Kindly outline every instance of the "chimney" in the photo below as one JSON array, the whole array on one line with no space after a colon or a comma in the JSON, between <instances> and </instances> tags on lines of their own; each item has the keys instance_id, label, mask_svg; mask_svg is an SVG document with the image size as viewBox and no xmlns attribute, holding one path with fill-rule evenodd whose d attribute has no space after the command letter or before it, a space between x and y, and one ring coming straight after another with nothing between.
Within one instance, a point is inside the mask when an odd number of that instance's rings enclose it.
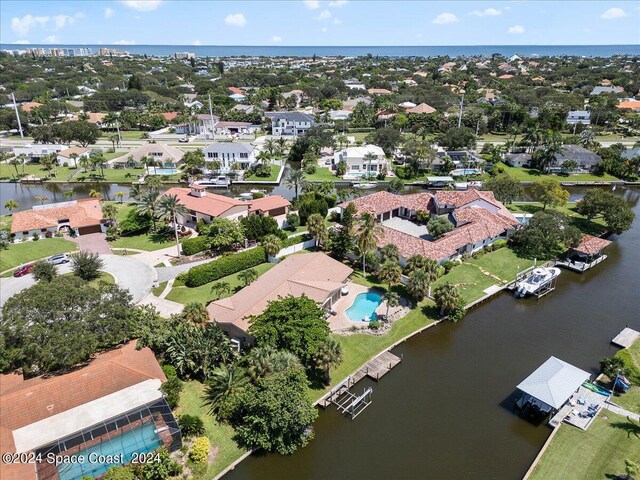
<instances>
[{"instance_id":1,"label":"chimney","mask_svg":"<svg viewBox=\"0 0 640 480\"><path fill-rule=\"evenodd\" d=\"M200 185L192 184L188 187L190 187L190 193L188 193L192 196L201 198L206 196L206 187Z\"/></svg>"}]
</instances>

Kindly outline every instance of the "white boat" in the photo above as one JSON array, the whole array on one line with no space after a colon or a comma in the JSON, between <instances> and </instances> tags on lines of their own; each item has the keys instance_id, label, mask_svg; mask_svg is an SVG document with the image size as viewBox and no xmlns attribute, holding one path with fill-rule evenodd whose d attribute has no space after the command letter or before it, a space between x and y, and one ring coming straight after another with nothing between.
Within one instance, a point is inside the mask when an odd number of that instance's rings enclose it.
<instances>
[{"instance_id":1,"label":"white boat","mask_svg":"<svg viewBox=\"0 0 640 480\"><path fill-rule=\"evenodd\" d=\"M519 298L534 294L550 284L553 280L559 276L561 272L559 268L553 267L550 268L540 267L534 269L528 277L521 281L516 283L515 294Z\"/></svg>"},{"instance_id":2,"label":"white boat","mask_svg":"<svg viewBox=\"0 0 640 480\"><path fill-rule=\"evenodd\" d=\"M253 193L249 192L244 192L239 195L240 198L244 200L251 199L253 199Z\"/></svg>"},{"instance_id":3,"label":"white boat","mask_svg":"<svg viewBox=\"0 0 640 480\"><path fill-rule=\"evenodd\" d=\"M375 188L378 186L377 182L355 182L352 184L353 188L360 189L370 189Z\"/></svg>"},{"instance_id":4,"label":"white boat","mask_svg":"<svg viewBox=\"0 0 640 480\"><path fill-rule=\"evenodd\" d=\"M194 184L206 187L227 187L231 185L231 181L228 177L224 176L218 176L218 177L207 179L201 180L194 182Z\"/></svg>"}]
</instances>

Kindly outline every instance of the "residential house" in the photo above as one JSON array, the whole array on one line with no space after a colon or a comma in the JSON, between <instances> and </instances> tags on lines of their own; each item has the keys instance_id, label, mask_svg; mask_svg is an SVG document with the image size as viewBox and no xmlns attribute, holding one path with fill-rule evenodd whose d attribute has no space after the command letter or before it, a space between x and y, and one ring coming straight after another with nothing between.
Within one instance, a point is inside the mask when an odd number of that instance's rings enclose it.
<instances>
[{"instance_id":1,"label":"residential house","mask_svg":"<svg viewBox=\"0 0 640 480\"><path fill-rule=\"evenodd\" d=\"M413 108L417 106L418 105L412 102L406 101L405 102L401 102L398 106L401 110L406 111Z\"/></svg>"},{"instance_id":2,"label":"residential house","mask_svg":"<svg viewBox=\"0 0 640 480\"><path fill-rule=\"evenodd\" d=\"M108 115L105 113L93 112L89 112L85 115L87 115L87 122L95 124L98 128L102 129L108 127L109 125L105 123L104 122L104 118Z\"/></svg>"},{"instance_id":3,"label":"residential house","mask_svg":"<svg viewBox=\"0 0 640 480\"><path fill-rule=\"evenodd\" d=\"M13 152L16 157L23 155L27 156L25 162L39 162L42 157L68 149L67 145L53 144L28 144L23 147L13 147Z\"/></svg>"},{"instance_id":4,"label":"residential house","mask_svg":"<svg viewBox=\"0 0 640 480\"><path fill-rule=\"evenodd\" d=\"M320 307L330 312L341 297L341 292L353 270L341 262L335 260L323 253L318 252L288 256L252 283L230 297L214 301L207 306L209 317L214 322L233 339L244 345L254 343L254 338L248 333L250 317L262 314L270 302L288 296L300 297L304 295L315 301Z\"/></svg>"},{"instance_id":5,"label":"residential house","mask_svg":"<svg viewBox=\"0 0 640 480\"><path fill-rule=\"evenodd\" d=\"M76 235L83 235L92 233L107 232L107 223L103 216L99 199L88 198L64 202L35 206L28 210L17 212L12 215L11 233L18 239L28 238L36 234L40 236L50 236L60 231Z\"/></svg>"},{"instance_id":6,"label":"residential house","mask_svg":"<svg viewBox=\"0 0 640 480\"><path fill-rule=\"evenodd\" d=\"M581 124L586 126L590 124L590 119L591 115L589 111L583 110L579 110L575 111L569 111L566 118L566 122L571 125Z\"/></svg>"},{"instance_id":7,"label":"residential house","mask_svg":"<svg viewBox=\"0 0 640 480\"><path fill-rule=\"evenodd\" d=\"M186 215L177 215L177 222L182 225L194 226L199 220L209 224L213 218L226 218L232 220L239 220L249 215L249 203L244 201L238 200L225 196L207 192L205 187L197 185L190 185L189 188L177 187L172 187L165 192L165 195L173 195L177 196L179 203L185 206L187 210Z\"/></svg>"},{"instance_id":8,"label":"residential house","mask_svg":"<svg viewBox=\"0 0 640 480\"><path fill-rule=\"evenodd\" d=\"M205 135L206 138L213 138L214 133L214 126L220 121L219 117L215 115L205 114L198 114L197 117L199 124L198 129L198 133Z\"/></svg>"},{"instance_id":9,"label":"residential house","mask_svg":"<svg viewBox=\"0 0 640 480\"><path fill-rule=\"evenodd\" d=\"M359 213L365 211L374 215L382 224L382 234L377 243L379 249L390 243L398 247L400 255L400 264L405 265L407 260L414 255L420 255L434 260L441 264L462 255L467 255L492 244L499 239L506 239L521 225L505 206L494 198L493 192L470 189L465 191L440 191L433 195L429 193L421 193L409 195L398 195L383 191L340 204L340 208L345 208L349 203L353 203ZM417 223L414 219L419 211L429 212L433 216L446 216L456 227L436 240L429 234L427 226Z\"/></svg>"},{"instance_id":10,"label":"residential house","mask_svg":"<svg viewBox=\"0 0 640 480\"><path fill-rule=\"evenodd\" d=\"M356 79L347 79L349 80L344 80L344 82L345 86L351 90L365 90L366 86L360 81Z\"/></svg>"},{"instance_id":11,"label":"residential house","mask_svg":"<svg viewBox=\"0 0 640 480\"><path fill-rule=\"evenodd\" d=\"M556 154L556 159L550 163L550 170L553 172L561 171L564 163L570 160L576 161L577 166L571 173L591 172L601 163L602 159L598 154L578 145L563 145L560 153Z\"/></svg>"},{"instance_id":12,"label":"residential house","mask_svg":"<svg viewBox=\"0 0 640 480\"><path fill-rule=\"evenodd\" d=\"M205 160L208 162L218 161L220 164L218 171L225 173L232 171L235 164L238 164L241 170L247 170L252 164L256 162L256 149L251 143L245 142L214 142L204 149Z\"/></svg>"},{"instance_id":13,"label":"residential house","mask_svg":"<svg viewBox=\"0 0 640 480\"><path fill-rule=\"evenodd\" d=\"M616 94L625 92L623 87L605 86L595 86L591 92L590 91L590 96L598 95L604 93L611 93Z\"/></svg>"},{"instance_id":14,"label":"residential house","mask_svg":"<svg viewBox=\"0 0 640 480\"><path fill-rule=\"evenodd\" d=\"M350 110L345 110L347 109L343 110L331 110L328 112L328 116L331 120L335 121L336 120L348 120L350 116L354 113Z\"/></svg>"},{"instance_id":15,"label":"residential house","mask_svg":"<svg viewBox=\"0 0 640 480\"><path fill-rule=\"evenodd\" d=\"M505 163L510 166L515 167L521 167L530 166L531 162L531 155L527 153L506 153L504 156Z\"/></svg>"},{"instance_id":16,"label":"residential house","mask_svg":"<svg viewBox=\"0 0 640 480\"><path fill-rule=\"evenodd\" d=\"M627 100L620 101L616 106L616 108L621 109L636 111L636 112L640 111L640 100L630 99L625 99Z\"/></svg>"},{"instance_id":17,"label":"residential house","mask_svg":"<svg viewBox=\"0 0 640 480\"><path fill-rule=\"evenodd\" d=\"M385 96L387 95L391 95L392 93L390 90L382 88L371 88L366 91L371 95L381 95Z\"/></svg>"},{"instance_id":18,"label":"residential house","mask_svg":"<svg viewBox=\"0 0 640 480\"><path fill-rule=\"evenodd\" d=\"M20 106L21 110L25 112L30 112L32 109L37 108L42 106L44 104L37 102L26 102Z\"/></svg>"},{"instance_id":19,"label":"residential house","mask_svg":"<svg viewBox=\"0 0 640 480\"><path fill-rule=\"evenodd\" d=\"M429 105L425 103L421 103L419 104L406 110L406 113L411 114L428 114L435 113L437 110Z\"/></svg>"},{"instance_id":20,"label":"residential house","mask_svg":"<svg viewBox=\"0 0 640 480\"><path fill-rule=\"evenodd\" d=\"M297 136L302 135L316 124L312 116L304 113L293 111L295 112L266 112L265 116L271 119L272 131L272 136Z\"/></svg>"},{"instance_id":21,"label":"residential house","mask_svg":"<svg viewBox=\"0 0 640 480\"><path fill-rule=\"evenodd\" d=\"M264 197L252 200L249 203L249 214L256 214L262 216L269 216L274 218L281 229L286 225L286 217L292 204L287 199L279 195L269 195Z\"/></svg>"},{"instance_id":22,"label":"residential house","mask_svg":"<svg viewBox=\"0 0 640 480\"><path fill-rule=\"evenodd\" d=\"M171 452L179 449L182 444L181 432L160 388L167 379L149 347L136 350L136 340L124 346L100 353L85 366L63 374L42 376L26 379L19 372L5 374L0 377L0 450L2 454L31 454L34 462L1 462L0 477L4 480L36 480L65 478L98 477L104 474L104 462L92 460L87 451L95 451L100 444L109 445L109 451L130 461L132 453L147 453L162 446ZM75 455L78 462L57 464L46 458L50 455L69 457ZM139 443L131 439L140 437L146 441Z\"/></svg>"},{"instance_id":23,"label":"residential house","mask_svg":"<svg viewBox=\"0 0 640 480\"><path fill-rule=\"evenodd\" d=\"M238 104L240 105L235 105L231 110L235 111L239 111L249 115L258 112L259 110L256 106L252 105L248 105Z\"/></svg>"},{"instance_id":24,"label":"residential house","mask_svg":"<svg viewBox=\"0 0 640 480\"><path fill-rule=\"evenodd\" d=\"M371 105L372 103L372 99L368 97L364 97L360 96L362 97L358 97L351 99L349 99L343 102L343 109L348 110L353 110L355 106L359 103L363 103L366 105Z\"/></svg>"},{"instance_id":25,"label":"residential house","mask_svg":"<svg viewBox=\"0 0 640 480\"><path fill-rule=\"evenodd\" d=\"M71 155L77 155L75 162L76 163L82 158L88 158L91 152L89 149L82 147L74 146L61 151L58 153L57 158L58 165L63 165L65 162L69 165L74 165L74 160Z\"/></svg>"},{"instance_id":26,"label":"residential house","mask_svg":"<svg viewBox=\"0 0 640 480\"><path fill-rule=\"evenodd\" d=\"M347 174L343 177L348 178L356 178L370 174L376 175L385 169L389 170L389 163L382 148L375 145L368 144L360 147L349 147L334 153L334 165L345 161ZM370 154L374 157L372 159L364 158Z\"/></svg>"},{"instance_id":27,"label":"residential house","mask_svg":"<svg viewBox=\"0 0 640 480\"><path fill-rule=\"evenodd\" d=\"M150 157L154 159L156 164L155 168L165 168L167 169L176 168L184 156L184 152L177 148L167 144L153 143L148 143L140 146L119 157L107 162L115 167L138 166L144 165L146 159Z\"/></svg>"},{"instance_id":28,"label":"residential house","mask_svg":"<svg viewBox=\"0 0 640 480\"><path fill-rule=\"evenodd\" d=\"M215 135L231 136L244 135L251 135L255 133L260 127L259 125L253 125L252 123L248 122L220 121L215 124L214 131Z\"/></svg>"}]
</instances>

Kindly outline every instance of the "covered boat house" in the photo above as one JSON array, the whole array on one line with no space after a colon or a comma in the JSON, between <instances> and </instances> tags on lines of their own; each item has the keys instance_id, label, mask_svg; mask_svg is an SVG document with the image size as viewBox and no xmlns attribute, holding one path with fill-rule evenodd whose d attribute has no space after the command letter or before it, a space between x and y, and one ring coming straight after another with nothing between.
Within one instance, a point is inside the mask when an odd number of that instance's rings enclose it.
<instances>
[{"instance_id":1,"label":"covered boat house","mask_svg":"<svg viewBox=\"0 0 640 480\"><path fill-rule=\"evenodd\" d=\"M585 234L577 246L570 249L557 264L575 271L583 272L593 267L608 258L603 252L605 248L609 246L612 242L609 240L587 234Z\"/></svg>"}]
</instances>

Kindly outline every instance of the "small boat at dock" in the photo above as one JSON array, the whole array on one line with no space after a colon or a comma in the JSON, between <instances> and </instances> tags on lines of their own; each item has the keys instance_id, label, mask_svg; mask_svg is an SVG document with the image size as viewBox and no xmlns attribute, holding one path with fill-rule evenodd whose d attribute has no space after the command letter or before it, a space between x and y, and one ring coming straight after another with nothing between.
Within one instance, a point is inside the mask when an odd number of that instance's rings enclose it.
<instances>
[{"instance_id":1,"label":"small boat at dock","mask_svg":"<svg viewBox=\"0 0 640 480\"><path fill-rule=\"evenodd\" d=\"M372 189L377 187L379 183L375 182L356 182L352 183L352 186L357 189Z\"/></svg>"},{"instance_id":2,"label":"small boat at dock","mask_svg":"<svg viewBox=\"0 0 640 480\"><path fill-rule=\"evenodd\" d=\"M218 176L218 177L201 180L193 182L195 185L199 185L205 187L214 187L212 188L220 187L225 188L231 185L231 181L228 177L224 176Z\"/></svg>"},{"instance_id":3,"label":"small boat at dock","mask_svg":"<svg viewBox=\"0 0 640 480\"><path fill-rule=\"evenodd\" d=\"M550 287L552 283L561 273L560 269L555 267L540 267L534 269L529 276L515 284L515 296L521 298L530 295L539 295L544 290Z\"/></svg>"}]
</instances>

